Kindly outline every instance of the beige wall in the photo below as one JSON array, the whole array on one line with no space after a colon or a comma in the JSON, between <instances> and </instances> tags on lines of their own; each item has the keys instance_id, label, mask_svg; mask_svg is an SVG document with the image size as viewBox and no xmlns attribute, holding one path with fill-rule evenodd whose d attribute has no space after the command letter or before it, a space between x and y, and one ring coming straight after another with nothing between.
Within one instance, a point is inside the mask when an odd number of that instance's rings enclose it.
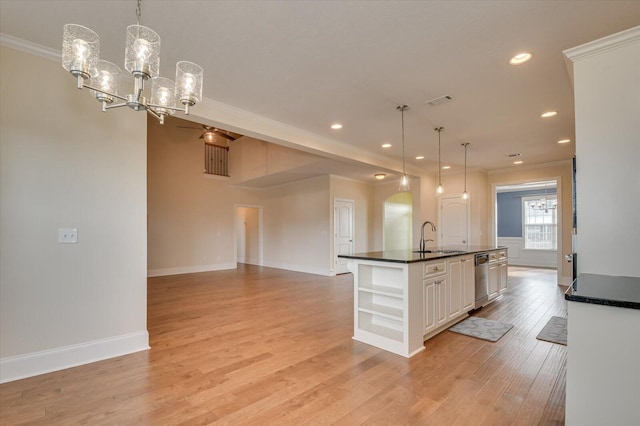
<instances>
[{"instance_id":1,"label":"beige wall","mask_svg":"<svg viewBox=\"0 0 640 426\"><path fill-rule=\"evenodd\" d=\"M487 173L484 171L470 170L467 173L466 189L469 196L470 210L470 225L471 229L470 244L475 245L486 245L492 243L490 238L488 226L489 218L489 205L488 201L491 196L487 186ZM442 183L445 190L441 197L462 196L465 189L464 173L456 173L454 174L447 174L442 176Z\"/></svg>"},{"instance_id":2,"label":"beige wall","mask_svg":"<svg viewBox=\"0 0 640 426\"><path fill-rule=\"evenodd\" d=\"M262 265L262 260L260 254L260 209L255 207L237 207L236 214L237 257L238 262L247 264Z\"/></svg>"},{"instance_id":3,"label":"beige wall","mask_svg":"<svg viewBox=\"0 0 640 426\"><path fill-rule=\"evenodd\" d=\"M146 119L143 114L124 109L100 113L100 106L87 90L76 90L74 80L57 62L2 47L0 90L0 171L0 229L1 241L0 264L0 349L2 380L66 367L147 348L146 320ZM78 244L58 244L58 228L78 228Z\"/></svg>"},{"instance_id":4,"label":"beige wall","mask_svg":"<svg viewBox=\"0 0 640 426\"><path fill-rule=\"evenodd\" d=\"M331 235L334 235L334 215L333 202L337 199L354 200L354 253L370 251L373 244L373 228L374 224L373 215L374 208L373 204L374 184L335 176L330 176L330 183L331 215ZM333 259L334 253L334 245L332 239L331 248L331 259ZM333 260L331 267L333 270Z\"/></svg>"},{"instance_id":5,"label":"beige wall","mask_svg":"<svg viewBox=\"0 0 640 426\"><path fill-rule=\"evenodd\" d=\"M529 167L515 167L507 169L493 171L488 174L487 184L490 201L488 220L489 228L489 241L493 244L496 231L494 222L495 200L495 185L515 184L546 180L558 179L558 194L561 213L558 218L562 227L560 240L561 244L558 248L558 258L557 263L559 270L561 284L567 285L571 284L572 266L564 260L564 254L572 252L572 168L571 161Z\"/></svg>"},{"instance_id":6,"label":"beige wall","mask_svg":"<svg viewBox=\"0 0 640 426\"><path fill-rule=\"evenodd\" d=\"M150 276L236 268L235 210L234 205L247 191L230 187L227 178L210 176L203 173L204 155L204 144L194 133L175 127L187 123L181 120L167 120L166 125L160 125L156 120L148 118L148 183L147 187L148 207L148 267Z\"/></svg>"},{"instance_id":7,"label":"beige wall","mask_svg":"<svg viewBox=\"0 0 640 426\"><path fill-rule=\"evenodd\" d=\"M163 126L150 119L148 126L148 226L149 276L163 275L235 268L237 256L236 221L236 205L262 206L263 212L263 264L266 266L326 275L330 275L331 211L329 175L261 189L252 189L231 185L228 178L203 175L203 142L193 135L174 126L185 122L172 118Z\"/></svg>"}]
</instances>

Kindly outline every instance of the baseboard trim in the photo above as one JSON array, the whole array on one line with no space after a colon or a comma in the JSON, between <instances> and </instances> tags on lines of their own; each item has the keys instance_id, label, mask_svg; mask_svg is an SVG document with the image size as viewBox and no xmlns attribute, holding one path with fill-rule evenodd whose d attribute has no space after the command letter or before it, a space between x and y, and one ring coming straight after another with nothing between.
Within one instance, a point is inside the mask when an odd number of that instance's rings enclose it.
<instances>
[{"instance_id":1,"label":"baseboard trim","mask_svg":"<svg viewBox=\"0 0 640 426\"><path fill-rule=\"evenodd\" d=\"M53 349L0 359L0 383L4 383L78 366L107 359L150 349L148 331L137 332Z\"/></svg>"},{"instance_id":2,"label":"baseboard trim","mask_svg":"<svg viewBox=\"0 0 640 426\"><path fill-rule=\"evenodd\" d=\"M155 269L149 269L147 273L147 277L155 277L184 274L206 272L216 271L223 270L236 269L238 264L234 263L229 263L205 265L200 265L184 267L165 268Z\"/></svg>"},{"instance_id":3,"label":"baseboard trim","mask_svg":"<svg viewBox=\"0 0 640 426\"><path fill-rule=\"evenodd\" d=\"M325 276L331 276L331 273L329 269L325 269L292 264L277 262L264 261L262 266L268 267L287 270Z\"/></svg>"}]
</instances>

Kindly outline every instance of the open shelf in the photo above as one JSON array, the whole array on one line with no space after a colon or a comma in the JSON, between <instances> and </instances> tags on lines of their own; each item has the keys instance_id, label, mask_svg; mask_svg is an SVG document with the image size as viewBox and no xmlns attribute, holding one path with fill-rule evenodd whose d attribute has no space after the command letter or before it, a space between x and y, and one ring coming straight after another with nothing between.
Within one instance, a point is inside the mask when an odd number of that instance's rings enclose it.
<instances>
[{"instance_id":1,"label":"open shelf","mask_svg":"<svg viewBox=\"0 0 640 426\"><path fill-rule=\"evenodd\" d=\"M357 289L362 292L369 292L369 293L392 297L402 298L404 297L404 293L402 288L395 287L383 285L378 285L372 284L368 286L361 286Z\"/></svg>"},{"instance_id":2,"label":"open shelf","mask_svg":"<svg viewBox=\"0 0 640 426\"><path fill-rule=\"evenodd\" d=\"M403 342L404 335L403 332L403 324L402 322L392 318L386 318L378 314L360 310L359 314L359 319L360 329L369 333L398 342Z\"/></svg>"}]
</instances>

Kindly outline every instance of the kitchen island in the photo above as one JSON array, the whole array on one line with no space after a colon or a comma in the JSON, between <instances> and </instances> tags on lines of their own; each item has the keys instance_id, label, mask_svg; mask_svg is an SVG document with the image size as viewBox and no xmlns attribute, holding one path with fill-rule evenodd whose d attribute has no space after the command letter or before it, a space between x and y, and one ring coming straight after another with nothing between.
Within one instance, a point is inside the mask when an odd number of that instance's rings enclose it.
<instances>
[{"instance_id":1,"label":"kitchen island","mask_svg":"<svg viewBox=\"0 0 640 426\"><path fill-rule=\"evenodd\" d=\"M487 252L491 260L488 269L488 301L494 301L507 288L507 248L491 246L466 246L461 247L437 247L424 252L412 251L380 251L338 256L349 260L348 267L354 276L354 339L409 358L424 349L424 341L430 338L468 316L468 311L481 306L476 306L474 255Z\"/></svg>"},{"instance_id":2,"label":"kitchen island","mask_svg":"<svg viewBox=\"0 0 640 426\"><path fill-rule=\"evenodd\" d=\"M591 274L580 274L564 295L568 303L567 380L566 391L566 423L578 425L600 425L604 424L623 425L640 424L637 387L640 379L640 278Z\"/></svg>"}]
</instances>

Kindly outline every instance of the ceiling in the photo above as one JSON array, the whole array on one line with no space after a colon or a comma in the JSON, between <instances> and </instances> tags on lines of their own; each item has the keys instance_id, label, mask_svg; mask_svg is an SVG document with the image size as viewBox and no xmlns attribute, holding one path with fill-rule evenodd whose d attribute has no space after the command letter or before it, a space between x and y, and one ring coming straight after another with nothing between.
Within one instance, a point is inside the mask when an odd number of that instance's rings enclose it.
<instances>
[{"instance_id":1,"label":"ceiling","mask_svg":"<svg viewBox=\"0 0 640 426\"><path fill-rule=\"evenodd\" d=\"M398 104L408 104L405 120L407 167L411 170L432 173L437 170L437 126L442 126L442 162L459 171L464 163L463 142L469 142L468 167L488 170L515 166L509 154L519 153L524 166L570 159L575 149L573 94L570 77L562 51L640 24L640 1L590 0L534 1L175 1L143 0L141 24L151 27L162 36L161 75L173 78L175 62L186 59L197 63L205 69L204 98L286 125L331 142L333 157L358 149L399 163L402 157L400 113L395 109ZM78 23L93 29L101 36L101 57L118 64L123 61L126 26L135 22L136 1L56 1L0 0L0 32L60 51L64 23ZM533 60L520 66L508 65L509 58L522 51L532 52ZM443 95L454 96L454 101L435 107L424 102ZM556 109L557 117L540 119L541 112ZM329 129L335 121L344 124L341 130ZM387 141L394 146L385 150L380 146ZM557 144L560 139L571 139L569 144ZM259 134L258 129L239 129Z\"/></svg>"}]
</instances>

